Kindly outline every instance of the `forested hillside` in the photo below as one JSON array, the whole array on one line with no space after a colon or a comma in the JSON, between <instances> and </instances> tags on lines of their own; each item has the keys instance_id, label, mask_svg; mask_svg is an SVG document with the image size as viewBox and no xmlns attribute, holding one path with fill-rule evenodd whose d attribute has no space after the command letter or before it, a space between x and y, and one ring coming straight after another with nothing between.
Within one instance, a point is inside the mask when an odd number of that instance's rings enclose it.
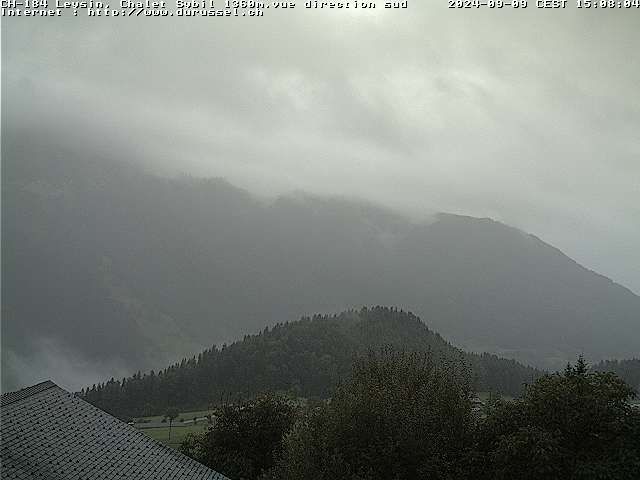
<instances>
[{"instance_id":1,"label":"forested hillside","mask_svg":"<svg viewBox=\"0 0 640 480\"><path fill-rule=\"evenodd\" d=\"M640 394L640 358L633 358L635 359L621 360L608 360L600 362L593 366L593 370L605 372L612 372L617 375Z\"/></svg>"},{"instance_id":2,"label":"forested hillside","mask_svg":"<svg viewBox=\"0 0 640 480\"><path fill-rule=\"evenodd\" d=\"M480 355L465 353L453 347L430 329L415 315L395 309L377 307L330 316L320 315L303 318L299 321L280 324L222 348L214 347L157 373L138 374L120 381L114 380L83 390L82 394L85 399L106 411L121 417L128 417L161 413L169 406L175 406L183 410L205 407L212 403L251 397L261 392L274 391L288 392L296 396L326 398L339 382L345 379L352 367L353 361L368 350L389 346L408 351L431 351L439 361L462 362L468 366L474 386L477 390L514 394L520 392L524 383L530 383L541 373L511 360L505 360L489 354Z\"/></svg>"},{"instance_id":3,"label":"forested hillside","mask_svg":"<svg viewBox=\"0 0 640 480\"><path fill-rule=\"evenodd\" d=\"M610 358L632 358L640 349L640 298L625 288L581 266L556 249L533 236L492 220L442 214L418 223L378 207L352 200L319 198L301 194L262 201L224 181L186 178L165 179L112 159L56 147L55 139L43 146L17 141L21 136L3 128L2 215L2 315L3 385L11 389L52 376L71 388L80 388L79 377L90 379L124 375L139 369L159 368L208 345L229 342L278 322L294 320L311 312L333 312L370 304L400 305L415 312L452 343L467 350L491 352L545 368L561 368L582 351L590 362Z\"/></svg>"}]
</instances>

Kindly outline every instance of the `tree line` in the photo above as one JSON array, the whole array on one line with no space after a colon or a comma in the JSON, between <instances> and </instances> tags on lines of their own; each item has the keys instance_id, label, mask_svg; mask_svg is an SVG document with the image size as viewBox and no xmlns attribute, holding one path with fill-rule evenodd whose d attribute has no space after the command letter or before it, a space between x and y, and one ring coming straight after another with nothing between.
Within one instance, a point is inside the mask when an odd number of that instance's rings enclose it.
<instances>
[{"instance_id":1,"label":"tree line","mask_svg":"<svg viewBox=\"0 0 640 480\"><path fill-rule=\"evenodd\" d=\"M438 334L432 331L414 314L393 308L375 307L348 311L335 315L317 315L294 322L279 324L230 345L215 346L158 372L139 373L121 380L112 379L82 390L82 397L98 407L122 419L163 413L169 407L176 407L181 410L198 409L240 399L250 399L263 392L285 392L294 397L303 397L311 400L328 398L341 380L348 376L355 359L370 349L385 345L408 351L430 351L435 358L445 361L454 359L469 366L471 373L471 384L475 390L514 395L520 393L523 384L531 382L542 373L511 360L502 359L494 355L465 353L449 344Z\"/></svg>"}]
</instances>

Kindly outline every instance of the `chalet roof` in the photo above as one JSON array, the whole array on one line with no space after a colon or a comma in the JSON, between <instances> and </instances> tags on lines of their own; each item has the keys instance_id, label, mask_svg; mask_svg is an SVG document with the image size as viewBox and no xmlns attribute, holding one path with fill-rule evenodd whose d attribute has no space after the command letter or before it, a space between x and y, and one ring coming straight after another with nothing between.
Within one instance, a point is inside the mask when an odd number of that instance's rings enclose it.
<instances>
[{"instance_id":1,"label":"chalet roof","mask_svg":"<svg viewBox=\"0 0 640 480\"><path fill-rule=\"evenodd\" d=\"M92 480L96 479L151 480L175 479L204 480L228 480L226 477L163 445L139 431L50 382L46 381L19 391L3 394L1 398L1 459L0 476L3 480L34 479L59 480Z\"/></svg>"}]
</instances>

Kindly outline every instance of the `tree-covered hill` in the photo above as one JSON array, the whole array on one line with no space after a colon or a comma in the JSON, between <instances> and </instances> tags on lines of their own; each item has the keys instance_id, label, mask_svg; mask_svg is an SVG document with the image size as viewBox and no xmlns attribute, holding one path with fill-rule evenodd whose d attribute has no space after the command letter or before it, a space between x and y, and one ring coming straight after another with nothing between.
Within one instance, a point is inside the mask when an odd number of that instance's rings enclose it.
<instances>
[{"instance_id":1,"label":"tree-covered hill","mask_svg":"<svg viewBox=\"0 0 640 480\"><path fill-rule=\"evenodd\" d=\"M351 370L354 359L372 349L388 346L409 351L431 351L438 359L458 362L462 360L471 370L475 388L510 394L517 394L525 383L529 383L540 374L535 369L488 354L477 355L463 352L447 343L439 334L432 332L415 314L384 307L348 311L334 316L318 315L264 329L260 334L246 336L243 340L220 348L214 347L157 373L138 374L120 381L112 380L82 391L85 399L108 412L123 417L160 413L170 405L183 409L200 408L222 400L244 398L266 391L287 391L297 396L326 398L334 388Z\"/></svg>"},{"instance_id":2,"label":"tree-covered hill","mask_svg":"<svg viewBox=\"0 0 640 480\"><path fill-rule=\"evenodd\" d=\"M616 374L635 390L640 396L640 358L633 358L635 359L621 360L604 360L593 366L593 370L604 372L612 372Z\"/></svg>"}]
</instances>

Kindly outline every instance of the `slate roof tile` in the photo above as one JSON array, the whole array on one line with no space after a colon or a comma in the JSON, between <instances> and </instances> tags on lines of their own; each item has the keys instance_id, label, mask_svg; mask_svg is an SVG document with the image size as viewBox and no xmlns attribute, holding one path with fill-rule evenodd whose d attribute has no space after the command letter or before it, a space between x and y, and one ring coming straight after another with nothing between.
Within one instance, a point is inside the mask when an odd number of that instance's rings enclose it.
<instances>
[{"instance_id":1,"label":"slate roof tile","mask_svg":"<svg viewBox=\"0 0 640 480\"><path fill-rule=\"evenodd\" d=\"M126 480L156 480L175 479L230 480L224 476L164 445L59 387L49 380L19 391L3 394L1 398L1 413L0 476L4 480L93 480L121 479Z\"/></svg>"}]
</instances>

